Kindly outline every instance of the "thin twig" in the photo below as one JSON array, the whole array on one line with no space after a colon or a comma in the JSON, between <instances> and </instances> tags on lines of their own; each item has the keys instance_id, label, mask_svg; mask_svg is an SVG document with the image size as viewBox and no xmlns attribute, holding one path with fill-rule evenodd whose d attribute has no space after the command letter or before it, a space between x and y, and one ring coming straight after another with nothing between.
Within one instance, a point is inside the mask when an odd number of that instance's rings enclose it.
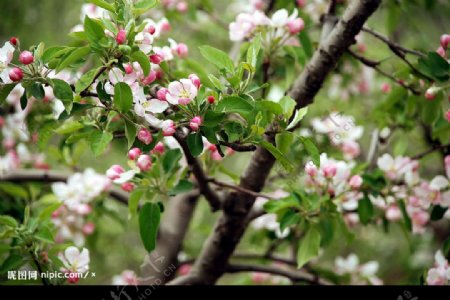
<instances>
[{"instance_id":1,"label":"thin twig","mask_svg":"<svg viewBox=\"0 0 450 300\"><path fill-rule=\"evenodd\" d=\"M435 151L448 148L449 150L450 148L450 143L448 144L439 144L441 145L436 144L431 146L433 147L423 152L418 154L411 157L413 160L417 160L422 158L429 154L433 153Z\"/></svg>"},{"instance_id":2,"label":"thin twig","mask_svg":"<svg viewBox=\"0 0 450 300\"><path fill-rule=\"evenodd\" d=\"M255 192L251 190L249 190L240 186L234 185L219 181L214 178L209 178L208 181L215 185L226 188L229 188L235 190L239 192L245 193L251 195L255 197L260 197L268 199L273 199L270 196Z\"/></svg>"}]
</instances>

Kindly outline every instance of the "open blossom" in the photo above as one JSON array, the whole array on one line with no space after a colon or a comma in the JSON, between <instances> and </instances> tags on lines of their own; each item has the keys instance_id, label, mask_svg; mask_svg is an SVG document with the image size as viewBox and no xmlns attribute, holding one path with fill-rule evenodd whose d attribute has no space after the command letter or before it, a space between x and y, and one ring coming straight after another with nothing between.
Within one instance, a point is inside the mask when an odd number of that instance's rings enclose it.
<instances>
[{"instance_id":1,"label":"open blossom","mask_svg":"<svg viewBox=\"0 0 450 300\"><path fill-rule=\"evenodd\" d=\"M374 261L370 261L364 264L360 265L358 256L354 254L350 254L347 258L339 257L335 258L336 273L342 275L350 275L350 284L359 285L369 284L376 285L382 285L382 280L375 276L379 268L378 262Z\"/></svg>"},{"instance_id":2,"label":"open blossom","mask_svg":"<svg viewBox=\"0 0 450 300\"><path fill-rule=\"evenodd\" d=\"M123 285L137 285L139 284L139 280L135 272L130 270L125 270L119 275L117 275L113 277L112 282L113 285L118 285L122 286Z\"/></svg>"},{"instance_id":3,"label":"open blossom","mask_svg":"<svg viewBox=\"0 0 450 300\"><path fill-rule=\"evenodd\" d=\"M185 105L189 104L196 97L198 92L197 88L190 79L182 79L179 81L175 81L170 83L168 87L168 94L165 96L168 102L173 105L179 105L177 104Z\"/></svg>"},{"instance_id":4,"label":"open blossom","mask_svg":"<svg viewBox=\"0 0 450 300\"><path fill-rule=\"evenodd\" d=\"M153 48L152 43L153 45L154 39L154 35L152 35L149 31L144 29L144 30L136 34L135 38L135 42L138 46L140 50L146 54L149 54Z\"/></svg>"},{"instance_id":5,"label":"open blossom","mask_svg":"<svg viewBox=\"0 0 450 300\"><path fill-rule=\"evenodd\" d=\"M110 187L110 180L105 176L98 174L94 170L89 168L82 173L75 173L68 178L67 183L61 182L57 182L52 185L52 190L59 200L65 204L70 209L76 208L79 204L88 203Z\"/></svg>"},{"instance_id":6,"label":"open blossom","mask_svg":"<svg viewBox=\"0 0 450 300\"><path fill-rule=\"evenodd\" d=\"M90 258L88 249L84 248L80 251L77 247L70 246L64 251L64 255L61 256L61 259L64 265L64 270L69 272L76 273L86 273L89 269Z\"/></svg>"},{"instance_id":7,"label":"open blossom","mask_svg":"<svg viewBox=\"0 0 450 300\"><path fill-rule=\"evenodd\" d=\"M390 155L386 153L382 155L382 156L378 158L377 163L378 167L383 171L384 171L387 177L392 180L398 180L407 174L416 170L418 166L416 161L414 161L407 157L398 156L394 158Z\"/></svg>"},{"instance_id":8,"label":"open blossom","mask_svg":"<svg viewBox=\"0 0 450 300\"><path fill-rule=\"evenodd\" d=\"M91 205L84 204L80 204L70 209L65 205L60 206L57 210L53 212L51 220L57 229L55 239L58 243L69 242L67 241L73 242L76 246L80 247L85 244L85 236L93 233L95 226L93 223L89 226L89 222L86 222L86 216L91 213L92 209ZM87 231L87 225L91 228Z\"/></svg>"},{"instance_id":9,"label":"open blossom","mask_svg":"<svg viewBox=\"0 0 450 300\"><path fill-rule=\"evenodd\" d=\"M433 268L432 268L428 271L426 281L428 285L445 285L449 283L450 283L450 269L448 261L446 259L442 253L440 249L439 251L436 252L435 257L435 263Z\"/></svg>"}]
</instances>

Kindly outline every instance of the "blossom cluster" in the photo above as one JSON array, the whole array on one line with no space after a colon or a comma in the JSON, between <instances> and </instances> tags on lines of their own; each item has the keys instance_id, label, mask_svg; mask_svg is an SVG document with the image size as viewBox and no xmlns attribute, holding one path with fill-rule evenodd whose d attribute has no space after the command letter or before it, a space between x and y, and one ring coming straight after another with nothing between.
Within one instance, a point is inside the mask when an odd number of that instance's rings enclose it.
<instances>
[{"instance_id":1,"label":"blossom cluster","mask_svg":"<svg viewBox=\"0 0 450 300\"><path fill-rule=\"evenodd\" d=\"M374 261L370 261L361 265L359 259L356 254L350 254L347 258L337 257L335 260L336 273L340 275L350 275L350 284L357 285L364 285L368 284L375 285L381 285L383 284L382 280L377 277L376 274L378 272L379 266L378 262Z\"/></svg>"},{"instance_id":2,"label":"blossom cluster","mask_svg":"<svg viewBox=\"0 0 450 300\"><path fill-rule=\"evenodd\" d=\"M436 252L435 256L435 260L434 267L429 269L427 273L427 276L426 281L428 285L445 285L450 284L450 268L449 263L446 259L442 252L440 250Z\"/></svg>"},{"instance_id":3,"label":"blossom cluster","mask_svg":"<svg viewBox=\"0 0 450 300\"><path fill-rule=\"evenodd\" d=\"M61 271L66 272L64 273L69 273L68 280L69 283L77 283L80 278L80 274L84 274L89 270L90 256L88 249L84 248L80 251L77 247L70 246L65 249L64 253L60 253L59 257L63 264Z\"/></svg>"},{"instance_id":4,"label":"blossom cluster","mask_svg":"<svg viewBox=\"0 0 450 300\"><path fill-rule=\"evenodd\" d=\"M292 42L291 38L293 37L303 30L305 25L303 20L298 15L298 11L295 9L290 16L289 13L286 9L280 9L273 14L271 18L265 15L263 11L257 10L251 13L242 13L237 16L235 21L229 24L229 36L231 41L241 41L250 39L255 36L258 32L262 32L267 38L269 43L279 39L281 44Z\"/></svg>"},{"instance_id":5,"label":"blossom cluster","mask_svg":"<svg viewBox=\"0 0 450 300\"><path fill-rule=\"evenodd\" d=\"M111 185L110 180L106 177L97 173L92 169L87 169L82 173L76 173L69 177L67 182L57 182L52 185L52 190L57 198L62 204L52 215L52 221L57 229L56 241L61 242L71 241L78 246L82 246L85 241L85 236L93 233L95 228L95 224L91 222L87 221L86 217L92 212L92 207L91 202L105 191L109 189Z\"/></svg>"}]
</instances>

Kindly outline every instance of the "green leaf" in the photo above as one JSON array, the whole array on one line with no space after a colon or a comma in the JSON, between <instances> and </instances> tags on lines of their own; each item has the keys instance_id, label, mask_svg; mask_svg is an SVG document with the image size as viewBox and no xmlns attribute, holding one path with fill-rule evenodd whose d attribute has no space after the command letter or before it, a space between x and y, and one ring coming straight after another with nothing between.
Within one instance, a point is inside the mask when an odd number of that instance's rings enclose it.
<instances>
[{"instance_id":1,"label":"green leaf","mask_svg":"<svg viewBox=\"0 0 450 300\"><path fill-rule=\"evenodd\" d=\"M132 108L133 102L133 97L131 89L129 85L123 82L118 82L114 87L114 103L117 108L122 112L126 112L130 110Z\"/></svg>"},{"instance_id":2,"label":"green leaf","mask_svg":"<svg viewBox=\"0 0 450 300\"><path fill-rule=\"evenodd\" d=\"M374 210L373 205L369 198L366 195L365 197L358 201L358 212L360 220L362 224L367 225L372 218L374 214Z\"/></svg>"},{"instance_id":3,"label":"green leaf","mask_svg":"<svg viewBox=\"0 0 450 300\"><path fill-rule=\"evenodd\" d=\"M172 149L165 151L164 156L162 160L162 165L165 173L170 173L178 163L182 156L180 149Z\"/></svg>"},{"instance_id":4,"label":"green leaf","mask_svg":"<svg viewBox=\"0 0 450 300\"><path fill-rule=\"evenodd\" d=\"M303 266L313 258L319 254L321 237L319 232L315 227L310 227L306 234L300 241L300 245L297 254L297 268L301 268Z\"/></svg>"},{"instance_id":5,"label":"green leaf","mask_svg":"<svg viewBox=\"0 0 450 300\"><path fill-rule=\"evenodd\" d=\"M67 48L63 46L52 46L54 47L50 47L45 50L41 58L41 59L43 62L44 63L48 63L55 55L61 51L62 50Z\"/></svg>"},{"instance_id":6,"label":"green leaf","mask_svg":"<svg viewBox=\"0 0 450 300\"><path fill-rule=\"evenodd\" d=\"M86 2L92 3L99 7L103 8L111 12L115 12L115 9L113 5L105 1L101 0L89 0Z\"/></svg>"},{"instance_id":7,"label":"green leaf","mask_svg":"<svg viewBox=\"0 0 450 300\"><path fill-rule=\"evenodd\" d=\"M64 202L57 202L48 206L41 211L38 218L41 222L45 220L49 220L51 217L52 213L58 209L63 203Z\"/></svg>"},{"instance_id":8,"label":"green leaf","mask_svg":"<svg viewBox=\"0 0 450 300\"><path fill-rule=\"evenodd\" d=\"M128 203L128 207L129 213L130 218L135 216L136 215L139 204L140 201L145 192L145 190L141 189L136 189L132 191L129 197Z\"/></svg>"},{"instance_id":9,"label":"green leaf","mask_svg":"<svg viewBox=\"0 0 450 300\"><path fill-rule=\"evenodd\" d=\"M286 130L289 130L295 127L304 117L307 113L308 109L308 107L303 107L302 109L296 110L295 115L293 119L287 127Z\"/></svg>"},{"instance_id":10,"label":"green leaf","mask_svg":"<svg viewBox=\"0 0 450 300\"><path fill-rule=\"evenodd\" d=\"M398 200L400 201L397 201L399 207L402 213L403 217L404 224L407 230L412 231L412 222L406 209L405 202L402 200Z\"/></svg>"},{"instance_id":11,"label":"green leaf","mask_svg":"<svg viewBox=\"0 0 450 300\"><path fill-rule=\"evenodd\" d=\"M59 63L59 64L56 69L57 73L74 63L82 59L85 59L86 57L90 52L90 48L88 47L81 47L71 51L68 55L63 57Z\"/></svg>"},{"instance_id":12,"label":"green leaf","mask_svg":"<svg viewBox=\"0 0 450 300\"><path fill-rule=\"evenodd\" d=\"M443 218L444 215L448 209L448 207L443 207L439 205L435 205L432 210L430 219L433 221L437 221Z\"/></svg>"},{"instance_id":13,"label":"green leaf","mask_svg":"<svg viewBox=\"0 0 450 300\"><path fill-rule=\"evenodd\" d=\"M8 226L14 228L18 227L18 224L16 220L10 216L6 215L0 215L0 224Z\"/></svg>"},{"instance_id":14,"label":"green leaf","mask_svg":"<svg viewBox=\"0 0 450 300\"><path fill-rule=\"evenodd\" d=\"M443 255L447 257L450 251L450 235L444 242L442 247L443 253Z\"/></svg>"},{"instance_id":15,"label":"green leaf","mask_svg":"<svg viewBox=\"0 0 450 300\"><path fill-rule=\"evenodd\" d=\"M39 131L38 146L40 150L44 150L48 142L53 135L55 130L58 126L57 122L51 121L50 122L44 123L39 129Z\"/></svg>"},{"instance_id":16,"label":"green leaf","mask_svg":"<svg viewBox=\"0 0 450 300\"><path fill-rule=\"evenodd\" d=\"M135 125L126 119L125 120L125 135L127 139L128 145L128 149L130 149L134 143L136 136L137 130Z\"/></svg>"},{"instance_id":17,"label":"green leaf","mask_svg":"<svg viewBox=\"0 0 450 300\"><path fill-rule=\"evenodd\" d=\"M224 120L225 116L225 114L223 113L216 112L209 110L205 113L203 124L204 126L213 127L217 126L219 124Z\"/></svg>"},{"instance_id":18,"label":"green leaf","mask_svg":"<svg viewBox=\"0 0 450 300\"><path fill-rule=\"evenodd\" d=\"M200 133L196 133L188 135L187 140L188 147L192 155L196 157L196 156L200 155L203 151L203 142L202 137Z\"/></svg>"},{"instance_id":19,"label":"green leaf","mask_svg":"<svg viewBox=\"0 0 450 300\"><path fill-rule=\"evenodd\" d=\"M48 227L44 226L39 231L35 236L38 239L47 243L53 244L54 242L54 238L51 232Z\"/></svg>"},{"instance_id":20,"label":"green leaf","mask_svg":"<svg viewBox=\"0 0 450 300\"><path fill-rule=\"evenodd\" d=\"M67 112L70 113L70 111L72 107L73 97L73 93L72 89L68 83L62 80L58 79L52 79L53 92L56 98L61 100L63 102Z\"/></svg>"},{"instance_id":21,"label":"green leaf","mask_svg":"<svg viewBox=\"0 0 450 300\"><path fill-rule=\"evenodd\" d=\"M306 31L304 30L300 32L299 37L302 47L307 57L307 58L311 58L314 52L314 50L310 39Z\"/></svg>"},{"instance_id":22,"label":"green leaf","mask_svg":"<svg viewBox=\"0 0 450 300\"><path fill-rule=\"evenodd\" d=\"M160 209L159 204L151 203L144 204L139 213L139 222L140 236L145 248L148 252L152 252L156 246L156 241L159 223L160 221Z\"/></svg>"},{"instance_id":23,"label":"green leaf","mask_svg":"<svg viewBox=\"0 0 450 300\"><path fill-rule=\"evenodd\" d=\"M12 270L16 270L26 263L27 262L22 255L15 254L11 254L3 263L0 269L0 274L5 273L8 271Z\"/></svg>"},{"instance_id":24,"label":"green leaf","mask_svg":"<svg viewBox=\"0 0 450 300\"><path fill-rule=\"evenodd\" d=\"M149 57L143 52L139 50L139 51L134 52L131 54L131 58L133 62L134 61L138 62L143 70L145 76L147 76L149 74L150 70L150 64Z\"/></svg>"},{"instance_id":25,"label":"green leaf","mask_svg":"<svg viewBox=\"0 0 450 300\"><path fill-rule=\"evenodd\" d=\"M301 218L294 210L287 210L286 213L284 213L280 220L280 230L283 231L288 227L292 225L297 224L300 222Z\"/></svg>"},{"instance_id":26,"label":"green leaf","mask_svg":"<svg viewBox=\"0 0 450 300\"><path fill-rule=\"evenodd\" d=\"M4 84L0 83L0 104L4 102L16 85L16 83Z\"/></svg>"},{"instance_id":27,"label":"green leaf","mask_svg":"<svg viewBox=\"0 0 450 300\"><path fill-rule=\"evenodd\" d=\"M83 128L84 126L84 125L77 121L67 121L60 126L60 127L55 130L56 133L61 134L67 134L75 132Z\"/></svg>"},{"instance_id":28,"label":"green leaf","mask_svg":"<svg viewBox=\"0 0 450 300\"><path fill-rule=\"evenodd\" d=\"M98 131L94 131L90 134L88 139L94 156L98 156L103 153L106 149L106 148L112 140L113 138L113 134L109 132L105 131L104 132Z\"/></svg>"},{"instance_id":29,"label":"green leaf","mask_svg":"<svg viewBox=\"0 0 450 300\"><path fill-rule=\"evenodd\" d=\"M270 143L266 141L260 141L259 144L261 146L270 152L281 164L287 171L291 171L293 170L293 166L292 164L283 153L278 150L275 146Z\"/></svg>"},{"instance_id":30,"label":"green leaf","mask_svg":"<svg viewBox=\"0 0 450 300\"><path fill-rule=\"evenodd\" d=\"M105 37L104 31L101 25L87 16L86 16L84 20L84 31L88 40L90 44L94 45L98 45L98 44L101 39Z\"/></svg>"},{"instance_id":31,"label":"green leaf","mask_svg":"<svg viewBox=\"0 0 450 300\"><path fill-rule=\"evenodd\" d=\"M281 99L280 99L279 103L283 109L283 112L286 119L289 119L293 113L295 108L296 104L295 100L288 96L285 96Z\"/></svg>"},{"instance_id":32,"label":"green leaf","mask_svg":"<svg viewBox=\"0 0 450 300\"><path fill-rule=\"evenodd\" d=\"M221 99L218 103L216 107L216 111L221 112L231 113L232 112L241 114L245 114L251 112L254 108L254 107L251 103L240 97L236 96L226 96Z\"/></svg>"},{"instance_id":33,"label":"green leaf","mask_svg":"<svg viewBox=\"0 0 450 300\"><path fill-rule=\"evenodd\" d=\"M224 85L223 85L219 79L212 74L209 74L208 77L209 79L217 90L222 91L226 90L225 89Z\"/></svg>"},{"instance_id":34,"label":"green leaf","mask_svg":"<svg viewBox=\"0 0 450 300\"><path fill-rule=\"evenodd\" d=\"M45 92L43 88L42 84L38 83L33 83L27 90L30 94L32 96L38 100L42 100L45 96Z\"/></svg>"},{"instance_id":35,"label":"green leaf","mask_svg":"<svg viewBox=\"0 0 450 300\"><path fill-rule=\"evenodd\" d=\"M168 196L174 196L178 194L188 192L192 190L194 186L193 183L187 180L183 179L181 179L176 186L169 190L168 194L170 195Z\"/></svg>"},{"instance_id":36,"label":"green leaf","mask_svg":"<svg viewBox=\"0 0 450 300\"><path fill-rule=\"evenodd\" d=\"M233 73L234 71L234 64L233 62L226 53L220 50L213 47L207 46L200 46L199 49L202 56L210 62L220 69L224 69L225 70L229 73Z\"/></svg>"},{"instance_id":37,"label":"green leaf","mask_svg":"<svg viewBox=\"0 0 450 300\"><path fill-rule=\"evenodd\" d=\"M258 101L258 103L262 105L263 109L266 111L268 111L276 115L282 115L283 113L283 109L280 104L272 101L264 100Z\"/></svg>"},{"instance_id":38,"label":"green leaf","mask_svg":"<svg viewBox=\"0 0 450 300\"><path fill-rule=\"evenodd\" d=\"M9 195L14 197L18 197L23 199L27 199L29 197L27 192L23 186L9 182L0 182L0 190Z\"/></svg>"},{"instance_id":39,"label":"green leaf","mask_svg":"<svg viewBox=\"0 0 450 300\"><path fill-rule=\"evenodd\" d=\"M313 162L317 167L320 167L320 153L318 149L315 145L310 138L304 137L300 137L300 139L309 155L310 155Z\"/></svg>"},{"instance_id":40,"label":"green leaf","mask_svg":"<svg viewBox=\"0 0 450 300\"><path fill-rule=\"evenodd\" d=\"M246 61L255 69L258 57L258 56L261 46L261 34L257 34L253 39L247 51L247 57Z\"/></svg>"},{"instance_id":41,"label":"green leaf","mask_svg":"<svg viewBox=\"0 0 450 300\"><path fill-rule=\"evenodd\" d=\"M89 88L94 80L94 79L99 71L100 71L100 68L96 68L98 69L93 69L82 75L80 79L76 82L75 87L75 92L78 93L79 93Z\"/></svg>"},{"instance_id":42,"label":"green leaf","mask_svg":"<svg viewBox=\"0 0 450 300\"><path fill-rule=\"evenodd\" d=\"M288 132L284 132L282 133L278 133L276 136L276 145L280 152L284 153L288 153L290 149L291 145L293 141L294 136L292 133Z\"/></svg>"},{"instance_id":43,"label":"green leaf","mask_svg":"<svg viewBox=\"0 0 450 300\"><path fill-rule=\"evenodd\" d=\"M159 0L141 0L134 4L133 12L138 15L142 14L146 12L157 5L159 2Z\"/></svg>"}]
</instances>

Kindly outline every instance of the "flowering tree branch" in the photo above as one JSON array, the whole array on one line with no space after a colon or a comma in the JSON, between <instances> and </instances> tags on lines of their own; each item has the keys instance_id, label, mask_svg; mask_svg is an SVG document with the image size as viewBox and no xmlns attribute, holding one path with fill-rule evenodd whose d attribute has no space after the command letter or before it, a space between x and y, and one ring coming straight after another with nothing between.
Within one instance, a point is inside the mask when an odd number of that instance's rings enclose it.
<instances>
[{"instance_id":1,"label":"flowering tree branch","mask_svg":"<svg viewBox=\"0 0 450 300\"><path fill-rule=\"evenodd\" d=\"M223 213L217 222L213 232L206 242L190 274L176 279L170 284L213 284L226 271L229 259L248 225L248 215L255 200L254 196L245 193L231 192L226 196L223 206ZM362 1L353 1L346 10L342 18L319 48L294 84L289 94L297 103L297 108L303 107L311 103L321 87L327 75L335 66L337 61L352 43L366 21L379 6L382 0L364 0ZM261 191L275 161L274 157L265 149L259 147L254 153L247 169L241 179L240 186L257 192ZM267 141L273 143L276 136L270 134L265 136Z\"/></svg>"},{"instance_id":2,"label":"flowering tree branch","mask_svg":"<svg viewBox=\"0 0 450 300\"><path fill-rule=\"evenodd\" d=\"M42 182L46 183L61 182L66 182L69 176L68 174L56 171L50 170L27 169L25 170L18 170L12 171L0 176L0 181L6 181L18 183L31 182ZM123 191L113 187L108 192L110 197L126 205L128 204L128 194Z\"/></svg>"}]
</instances>

